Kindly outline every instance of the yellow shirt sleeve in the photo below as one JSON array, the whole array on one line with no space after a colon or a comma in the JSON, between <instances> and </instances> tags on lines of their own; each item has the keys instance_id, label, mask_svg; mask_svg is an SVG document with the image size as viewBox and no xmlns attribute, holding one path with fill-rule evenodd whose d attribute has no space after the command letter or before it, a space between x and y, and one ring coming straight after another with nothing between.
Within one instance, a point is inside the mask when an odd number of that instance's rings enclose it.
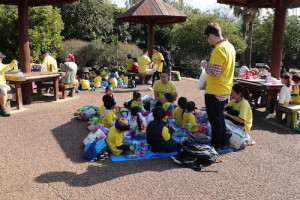
<instances>
[{"instance_id":1,"label":"yellow shirt sleeve","mask_svg":"<svg viewBox=\"0 0 300 200\"><path fill-rule=\"evenodd\" d=\"M168 129L165 125L165 127L163 127L162 131L162 135L165 142L166 141L170 140L171 135L170 134Z\"/></svg>"}]
</instances>

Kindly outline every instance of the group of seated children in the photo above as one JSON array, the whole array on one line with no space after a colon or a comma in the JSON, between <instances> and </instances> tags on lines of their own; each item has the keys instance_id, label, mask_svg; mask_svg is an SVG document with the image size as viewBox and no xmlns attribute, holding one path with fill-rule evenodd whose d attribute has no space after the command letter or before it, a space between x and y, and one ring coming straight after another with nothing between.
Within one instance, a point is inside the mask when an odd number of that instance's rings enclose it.
<instances>
[{"instance_id":1,"label":"group of seated children","mask_svg":"<svg viewBox=\"0 0 300 200\"><path fill-rule=\"evenodd\" d=\"M103 66L99 68L101 69L99 70L92 68L91 70L87 69L84 69L82 76L79 82L80 86L79 85L79 89L84 90L95 91L96 89L101 87L104 88L108 86L115 87L121 86L128 85L128 78L123 72L115 73L113 72L108 75L105 71Z\"/></svg>"},{"instance_id":2,"label":"group of seated children","mask_svg":"<svg viewBox=\"0 0 300 200\"><path fill-rule=\"evenodd\" d=\"M276 117L274 113L275 107L276 104L283 105L296 104L300 104L299 88L300 76L298 73L293 75L292 80L294 83L295 84L292 86L290 78L291 79L289 74L283 74L281 77L281 82L283 85L280 91L278 100L276 101L271 102L270 111L268 116L265 118L272 119Z\"/></svg>"}]
</instances>

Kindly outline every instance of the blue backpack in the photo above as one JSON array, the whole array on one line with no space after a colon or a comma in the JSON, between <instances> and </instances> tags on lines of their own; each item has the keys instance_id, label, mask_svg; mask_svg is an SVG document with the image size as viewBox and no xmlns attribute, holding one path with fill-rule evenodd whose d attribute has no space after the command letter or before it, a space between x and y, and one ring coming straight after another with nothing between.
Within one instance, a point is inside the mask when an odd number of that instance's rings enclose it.
<instances>
[{"instance_id":1,"label":"blue backpack","mask_svg":"<svg viewBox=\"0 0 300 200\"><path fill-rule=\"evenodd\" d=\"M87 159L92 160L90 161L96 160L98 155L106 150L107 146L104 140L100 140L94 139L87 144L84 149L84 155Z\"/></svg>"}]
</instances>

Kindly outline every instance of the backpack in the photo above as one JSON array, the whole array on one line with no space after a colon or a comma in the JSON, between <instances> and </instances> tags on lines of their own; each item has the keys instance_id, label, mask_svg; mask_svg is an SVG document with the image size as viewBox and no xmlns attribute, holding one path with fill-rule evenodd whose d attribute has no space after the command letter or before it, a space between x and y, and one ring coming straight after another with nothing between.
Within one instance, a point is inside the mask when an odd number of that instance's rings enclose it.
<instances>
[{"instance_id":1,"label":"backpack","mask_svg":"<svg viewBox=\"0 0 300 200\"><path fill-rule=\"evenodd\" d=\"M104 140L93 139L92 141L91 141L85 146L84 151L84 156L88 159L92 161L96 160L98 155L106 150L107 146Z\"/></svg>"},{"instance_id":2,"label":"backpack","mask_svg":"<svg viewBox=\"0 0 300 200\"><path fill-rule=\"evenodd\" d=\"M129 79L128 84L128 88L136 88L135 80L131 79Z\"/></svg>"}]
</instances>

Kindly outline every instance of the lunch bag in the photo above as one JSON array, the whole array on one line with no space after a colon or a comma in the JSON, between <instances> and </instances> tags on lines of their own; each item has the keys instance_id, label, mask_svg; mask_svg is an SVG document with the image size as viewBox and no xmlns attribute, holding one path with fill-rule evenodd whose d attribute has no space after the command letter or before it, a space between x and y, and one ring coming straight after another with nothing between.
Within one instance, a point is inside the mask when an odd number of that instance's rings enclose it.
<instances>
[{"instance_id":1,"label":"lunch bag","mask_svg":"<svg viewBox=\"0 0 300 200\"><path fill-rule=\"evenodd\" d=\"M98 154L102 153L106 150L107 146L104 140L93 139L92 141L91 141L85 146L84 151L84 156L88 159L92 161L97 159Z\"/></svg>"}]
</instances>

